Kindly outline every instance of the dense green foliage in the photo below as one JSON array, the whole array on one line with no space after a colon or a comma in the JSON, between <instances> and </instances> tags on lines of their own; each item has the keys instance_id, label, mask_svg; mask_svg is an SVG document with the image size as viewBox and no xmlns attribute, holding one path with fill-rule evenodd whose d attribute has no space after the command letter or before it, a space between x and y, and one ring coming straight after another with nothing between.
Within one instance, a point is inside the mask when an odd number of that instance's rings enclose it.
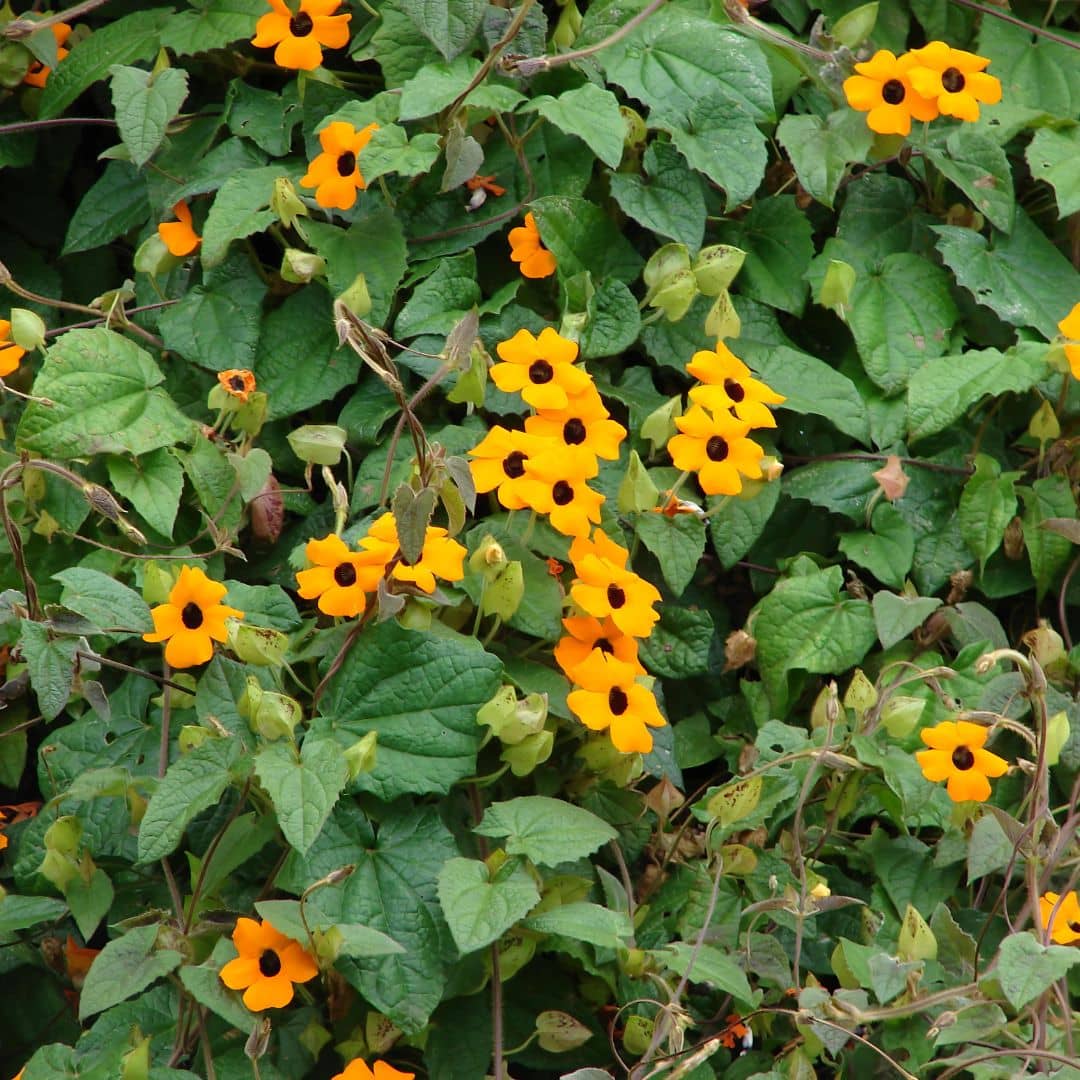
<instances>
[{"instance_id":1,"label":"dense green foliage","mask_svg":"<svg viewBox=\"0 0 1080 1080\"><path fill-rule=\"evenodd\" d=\"M359 1058L437 1080L645 1077L801 1080L816 1076L1077 1077L1080 916L1080 749L1077 510L1080 359L1060 325L1080 301L1080 23L1076 3L1018 3L1010 18L968 2L655 1L349 0L347 46L326 45L320 68L296 72L251 43L266 0L81 3L66 37L0 10L1 316L0 511L0 972L0 1073L35 1080L328 1079ZM550 327L571 342L626 439L593 479L602 527L661 595L658 624L637 645L663 717L648 753L624 753L582 724L572 685L552 656L582 563L551 519L476 493L468 455L497 424L515 430L529 408L488 378L502 342ZM766 469L732 493L702 493L667 450L690 406L688 362L720 340L783 400L754 432ZM902 135L876 133L844 97L855 62L937 40L986 58L1003 94L972 123L943 115ZM337 534L355 551L388 510L397 533L358 618L330 615L299 594L318 539ZM285 1008L249 1008L219 973L246 955L237 918L263 920L318 961ZM944 746L953 770L991 778L990 798L974 801L915 756L955 720L979 725L978 740ZM460 575L439 568L435 587L405 584L435 526L467 549ZM556 270L523 277L507 239L529 213ZM147 639L170 607L212 659ZM347 157L366 183L333 210L328 193ZM199 568L223 593L194 601L180 567ZM357 151L327 148L333 123L364 134ZM221 603L244 615L210 642Z\"/></svg>"}]
</instances>

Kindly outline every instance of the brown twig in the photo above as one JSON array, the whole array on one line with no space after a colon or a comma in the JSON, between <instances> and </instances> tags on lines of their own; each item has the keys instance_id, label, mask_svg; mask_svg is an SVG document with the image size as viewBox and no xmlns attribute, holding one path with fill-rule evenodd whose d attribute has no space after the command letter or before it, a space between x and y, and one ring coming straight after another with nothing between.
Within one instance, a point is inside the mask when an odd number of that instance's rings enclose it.
<instances>
[{"instance_id":1,"label":"brown twig","mask_svg":"<svg viewBox=\"0 0 1080 1080\"><path fill-rule=\"evenodd\" d=\"M951 0L951 2L982 14L991 16L1023 30L1027 32L1073 49L1080 49L1080 43L1042 28L1028 23L999 9L986 6L973 0Z\"/></svg>"},{"instance_id":2,"label":"brown twig","mask_svg":"<svg viewBox=\"0 0 1080 1080\"><path fill-rule=\"evenodd\" d=\"M38 31L60 23L74 20L104 5L108 0L82 0L82 2L38 20L32 20L17 18L9 22L0 32L3 36L17 40L29 36Z\"/></svg>"}]
</instances>

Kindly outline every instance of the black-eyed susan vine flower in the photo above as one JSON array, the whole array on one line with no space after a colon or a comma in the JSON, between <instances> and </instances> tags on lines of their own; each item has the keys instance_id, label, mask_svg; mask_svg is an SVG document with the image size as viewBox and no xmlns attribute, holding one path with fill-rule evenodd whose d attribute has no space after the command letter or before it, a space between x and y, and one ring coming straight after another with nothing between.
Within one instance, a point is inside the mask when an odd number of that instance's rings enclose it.
<instances>
[{"instance_id":1,"label":"black-eyed susan vine flower","mask_svg":"<svg viewBox=\"0 0 1080 1080\"><path fill-rule=\"evenodd\" d=\"M247 402L251 393L256 390L256 380L254 374L249 369L229 369L218 373L217 377L219 383L226 393L242 402Z\"/></svg>"},{"instance_id":2,"label":"black-eyed susan vine flower","mask_svg":"<svg viewBox=\"0 0 1080 1080\"><path fill-rule=\"evenodd\" d=\"M502 362L494 364L489 374L497 387L505 392L519 392L526 403L538 410L551 409L559 410L567 408L571 396L583 393L592 385L591 378L585 370L575 364L578 354L578 343L562 337L551 327L546 327L538 337L521 328L512 338L497 344L496 351Z\"/></svg>"},{"instance_id":3,"label":"black-eyed susan vine flower","mask_svg":"<svg viewBox=\"0 0 1080 1080\"><path fill-rule=\"evenodd\" d=\"M933 101L941 114L971 122L978 121L980 113L979 104L996 104L1002 99L1001 81L985 72L990 60L972 53L953 48L941 41L933 41L904 55L911 84L922 98Z\"/></svg>"},{"instance_id":4,"label":"black-eyed susan vine flower","mask_svg":"<svg viewBox=\"0 0 1080 1080\"><path fill-rule=\"evenodd\" d=\"M154 631L143 635L143 640L154 643L165 642L165 661L174 668L189 668L209 661L213 654L213 642L225 642L227 638L226 620L230 618L243 619L245 613L221 603L227 592L226 586L211 580L200 568L184 566L169 595L168 602L154 607L151 612L155 627Z\"/></svg>"},{"instance_id":5,"label":"black-eyed susan vine flower","mask_svg":"<svg viewBox=\"0 0 1080 1080\"><path fill-rule=\"evenodd\" d=\"M341 5L341 0L301 0L297 12L291 11L284 0L266 0L272 10L259 18L252 44L260 48L275 47L274 62L280 67L296 70L312 71L323 63L323 48L344 48L348 43L350 14L334 14Z\"/></svg>"},{"instance_id":6,"label":"black-eyed susan vine flower","mask_svg":"<svg viewBox=\"0 0 1080 1080\"><path fill-rule=\"evenodd\" d=\"M782 404L786 398L755 378L748 366L734 355L723 342L718 342L714 350L696 352L687 366L687 371L701 383L688 391L691 400L715 413L730 410L739 419L749 424L753 428L776 428L776 421L769 406Z\"/></svg>"},{"instance_id":7,"label":"black-eyed susan vine flower","mask_svg":"<svg viewBox=\"0 0 1080 1080\"><path fill-rule=\"evenodd\" d=\"M192 214L186 202L180 201L173 206L175 221L160 223L157 228L159 236L170 253L177 257L184 257L195 251L201 243L201 238L194 232Z\"/></svg>"},{"instance_id":8,"label":"black-eyed susan vine flower","mask_svg":"<svg viewBox=\"0 0 1080 1080\"><path fill-rule=\"evenodd\" d=\"M358 190L366 190L366 182L358 166L358 154L370 141L379 125L373 122L358 131L352 124L342 121L333 121L318 133L322 151L311 162L306 173L300 180L301 187L315 188L315 201L324 208L346 210L355 204Z\"/></svg>"},{"instance_id":9,"label":"black-eyed susan vine flower","mask_svg":"<svg viewBox=\"0 0 1080 1080\"><path fill-rule=\"evenodd\" d=\"M483 494L494 490L500 504L509 510L522 509L530 506L525 497L524 488L528 483L525 465L531 456L545 451L551 445L549 440L495 425L480 443L469 451L471 457L470 468L477 492Z\"/></svg>"},{"instance_id":10,"label":"black-eyed susan vine flower","mask_svg":"<svg viewBox=\"0 0 1080 1080\"><path fill-rule=\"evenodd\" d=\"M388 543L373 543L363 551L353 551L334 533L323 538L308 540L304 553L313 567L297 572L298 592L302 599L317 599L319 609L326 615L350 618L362 614L366 606L366 594L375 590L388 564L396 553L396 546Z\"/></svg>"},{"instance_id":11,"label":"black-eyed susan vine flower","mask_svg":"<svg viewBox=\"0 0 1080 1080\"><path fill-rule=\"evenodd\" d=\"M867 124L875 133L907 136L910 132L912 118L921 121L931 121L940 114L937 102L918 93L912 84L910 76L911 61L910 54L897 58L890 50L878 50L870 60L855 65L856 74L844 80L843 88L848 104L855 110L867 113Z\"/></svg>"},{"instance_id":12,"label":"black-eyed susan vine flower","mask_svg":"<svg viewBox=\"0 0 1080 1080\"><path fill-rule=\"evenodd\" d=\"M24 84L39 88L44 87L53 69L45 65L40 60L35 60L30 66L23 80ZM70 52L65 45L72 31L72 25L62 22L52 24L50 28L56 41L57 49L57 63L63 60Z\"/></svg>"},{"instance_id":13,"label":"black-eyed susan vine flower","mask_svg":"<svg viewBox=\"0 0 1080 1080\"><path fill-rule=\"evenodd\" d=\"M618 460L620 443L625 439L627 432L622 425L612 419L597 390L591 385L580 393L570 396L566 406L560 409L541 409L536 415L525 418L524 428L528 434L551 440L564 447L585 449L596 457L611 460Z\"/></svg>"},{"instance_id":14,"label":"black-eyed susan vine flower","mask_svg":"<svg viewBox=\"0 0 1080 1080\"><path fill-rule=\"evenodd\" d=\"M1058 323L1058 328L1065 340L1064 347L1065 354L1073 377L1080 380L1080 303L1077 303L1063 320ZM0 352L0 374L2 374L2 352ZM0 328L6 325L0 321Z\"/></svg>"},{"instance_id":15,"label":"black-eyed susan vine flower","mask_svg":"<svg viewBox=\"0 0 1080 1080\"><path fill-rule=\"evenodd\" d=\"M342 1072L334 1076L331 1080L415 1080L415 1074L403 1072L380 1060L373 1062L371 1067L361 1059L356 1059L348 1064Z\"/></svg>"},{"instance_id":16,"label":"black-eyed susan vine flower","mask_svg":"<svg viewBox=\"0 0 1080 1080\"><path fill-rule=\"evenodd\" d=\"M601 523L600 508L604 501L604 496L588 487L587 481L598 474L598 468L595 455L583 448L557 446L554 450L531 456L525 463L526 474L519 489L527 505L538 512L546 514L552 527L564 535L575 537L587 537L592 526Z\"/></svg>"},{"instance_id":17,"label":"black-eyed susan vine flower","mask_svg":"<svg viewBox=\"0 0 1080 1080\"><path fill-rule=\"evenodd\" d=\"M464 559L467 553L465 547L448 536L446 528L428 526L419 560L409 564L400 553L395 521L392 513L386 512L371 525L366 536L360 540L360 546L366 551L384 550L388 544L397 555L389 575L391 580L413 584L422 592L429 594L434 592L437 578L450 582L461 580L464 575Z\"/></svg>"},{"instance_id":18,"label":"black-eyed susan vine flower","mask_svg":"<svg viewBox=\"0 0 1080 1080\"><path fill-rule=\"evenodd\" d=\"M567 706L588 729L595 731L609 731L613 745L623 753L647 753L652 749L653 739L648 727L662 727L666 723L651 692L635 681L635 667L601 651L595 651L577 668L575 681L580 688L572 690L567 697Z\"/></svg>"},{"instance_id":19,"label":"black-eyed susan vine flower","mask_svg":"<svg viewBox=\"0 0 1080 1080\"><path fill-rule=\"evenodd\" d=\"M968 721L960 720L943 722L919 732L921 739L930 749L917 752L915 756L925 778L931 782L947 781L947 792L952 801L985 801L991 794L989 778L1002 776L1008 770L1008 762L984 748L988 732L987 727Z\"/></svg>"},{"instance_id":20,"label":"black-eyed susan vine flower","mask_svg":"<svg viewBox=\"0 0 1080 1080\"><path fill-rule=\"evenodd\" d=\"M668 450L677 468L697 474L698 483L706 494L735 495L742 490L743 478L762 479L761 461L764 456L763 448L747 437L751 425L729 412L710 412L695 403L684 416L674 418L680 433L669 440Z\"/></svg>"},{"instance_id":21,"label":"black-eyed susan vine flower","mask_svg":"<svg viewBox=\"0 0 1080 1080\"><path fill-rule=\"evenodd\" d=\"M554 647L554 658L569 679L577 683L576 670L597 650L631 666L637 675L648 674L638 659L638 644L636 639L623 633L609 617L601 621L590 616L574 616L563 619L563 625L567 632Z\"/></svg>"},{"instance_id":22,"label":"black-eyed susan vine flower","mask_svg":"<svg viewBox=\"0 0 1080 1080\"><path fill-rule=\"evenodd\" d=\"M18 368L25 354L26 350L15 344L11 338L12 329L10 321L0 319L0 379L13 374Z\"/></svg>"},{"instance_id":23,"label":"black-eyed susan vine flower","mask_svg":"<svg viewBox=\"0 0 1080 1080\"><path fill-rule=\"evenodd\" d=\"M508 235L511 251L510 260L519 264L521 274L527 278L540 279L554 274L557 266L554 254L543 246L534 215L530 212L525 214L524 225L511 229Z\"/></svg>"},{"instance_id":24,"label":"black-eyed susan vine flower","mask_svg":"<svg viewBox=\"0 0 1080 1080\"><path fill-rule=\"evenodd\" d=\"M318 974L317 964L301 944L285 936L268 923L242 917L237 920L232 940L239 955L225 964L220 971L220 979L230 989L243 991L243 1003L253 1012L285 1007L293 1000L294 984L307 982Z\"/></svg>"},{"instance_id":25,"label":"black-eyed susan vine flower","mask_svg":"<svg viewBox=\"0 0 1080 1080\"><path fill-rule=\"evenodd\" d=\"M571 546L570 553L577 577L571 588L571 599L586 613L598 619L610 618L622 633L636 637L648 637L659 617L653 606L661 599L660 591L627 567L628 553L599 530L595 530L591 539L576 538Z\"/></svg>"},{"instance_id":26,"label":"black-eyed susan vine flower","mask_svg":"<svg viewBox=\"0 0 1080 1080\"><path fill-rule=\"evenodd\" d=\"M1059 894L1048 891L1039 899L1040 915L1043 928L1049 931L1049 936L1054 943L1061 945L1069 945L1080 944L1080 900L1074 890L1062 898Z\"/></svg>"}]
</instances>

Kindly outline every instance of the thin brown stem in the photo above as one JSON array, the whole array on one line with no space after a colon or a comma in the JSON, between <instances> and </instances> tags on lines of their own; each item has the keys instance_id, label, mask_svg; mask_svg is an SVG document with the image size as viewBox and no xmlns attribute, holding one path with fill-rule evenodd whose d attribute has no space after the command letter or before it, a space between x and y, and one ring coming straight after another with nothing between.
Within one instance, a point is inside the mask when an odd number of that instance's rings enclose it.
<instances>
[{"instance_id":1,"label":"thin brown stem","mask_svg":"<svg viewBox=\"0 0 1080 1080\"><path fill-rule=\"evenodd\" d=\"M29 36L39 30L64 22L72 21L104 5L108 0L81 0L83 1L39 20L14 19L5 26L2 31L3 36L17 40Z\"/></svg>"},{"instance_id":2,"label":"thin brown stem","mask_svg":"<svg viewBox=\"0 0 1080 1080\"><path fill-rule=\"evenodd\" d=\"M1038 26L1033 25L1007 13L999 8L986 6L973 0L950 0L955 4L998 19L1035 35L1073 49L1080 49L1080 42L1075 41Z\"/></svg>"},{"instance_id":3,"label":"thin brown stem","mask_svg":"<svg viewBox=\"0 0 1080 1080\"><path fill-rule=\"evenodd\" d=\"M15 122L0 126L0 136L29 132L53 127L72 126L103 126L116 127L115 120L103 118L58 117L50 119Z\"/></svg>"}]
</instances>

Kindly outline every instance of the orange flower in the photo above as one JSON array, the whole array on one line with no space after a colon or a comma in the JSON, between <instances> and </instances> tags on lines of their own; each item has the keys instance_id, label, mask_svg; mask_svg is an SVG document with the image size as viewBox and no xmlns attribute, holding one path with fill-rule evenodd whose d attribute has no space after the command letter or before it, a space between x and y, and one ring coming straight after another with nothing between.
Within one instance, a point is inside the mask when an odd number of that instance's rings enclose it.
<instances>
[{"instance_id":1,"label":"orange flower","mask_svg":"<svg viewBox=\"0 0 1080 1080\"><path fill-rule=\"evenodd\" d=\"M237 920L232 940L240 956L224 964L219 975L226 986L234 990L244 989L243 1000L246 1007L254 1012L287 1006L294 997L293 984L307 982L318 974L316 962L299 943L288 938L268 923L242 917Z\"/></svg>"},{"instance_id":2,"label":"orange flower","mask_svg":"<svg viewBox=\"0 0 1080 1080\"><path fill-rule=\"evenodd\" d=\"M570 546L570 559L578 572L588 556L592 556L611 562L613 566L621 569L625 567L629 557L628 550L615 542L600 529L596 529L590 538L576 538Z\"/></svg>"},{"instance_id":3,"label":"orange flower","mask_svg":"<svg viewBox=\"0 0 1080 1080\"><path fill-rule=\"evenodd\" d=\"M0 852L8 847L9 841L5 834L3 832L0 828Z\"/></svg>"},{"instance_id":4,"label":"orange flower","mask_svg":"<svg viewBox=\"0 0 1080 1080\"><path fill-rule=\"evenodd\" d=\"M869 61L855 64L857 74L845 79L843 89L849 105L855 110L868 113L867 125L878 134L896 134L907 136L910 132L912 118L922 121L934 120L939 114L937 101L921 96L912 85L909 72L913 62L910 54L898 58L889 50L879 50Z\"/></svg>"},{"instance_id":5,"label":"orange flower","mask_svg":"<svg viewBox=\"0 0 1080 1080\"><path fill-rule=\"evenodd\" d=\"M243 619L244 613L220 602L227 592L226 586L209 579L201 569L184 566L176 583L170 592L168 602L157 606L151 612L155 626L154 632L143 634L143 640L156 643L166 641L165 659L173 668L187 668L209 661L213 654L213 641L226 642L226 618Z\"/></svg>"},{"instance_id":6,"label":"orange flower","mask_svg":"<svg viewBox=\"0 0 1080 1080\"><path fill-rule=\"evenodd\" d=\"M546 558L547 571L550 576L557 578L561 576L565 569L562 563L552 557Z\"/></svg>"},{"instance_id":7,"label":"orange flower","mask_svg":"<svg viewBox=\"0 0 1080 1080\"><path fill-rule=\"evenodd\" d=\"M1039 899L1040 913L1043 928L1049 930L1052 942L1061 945L1071 945L1080 943L1080 902L1074 890L1062 899L1056 893L1047 892Z\"/></svg>"},{"instance_id":8,"label":"orange flower","mask_svg":"<svg viewBox=\"0 0 1080 1080\"><path fill-rule=\"evenodd\" d=\"M565 407L560 409L541 409L538 415L527 417L524 425L527 433L556 441L569 448L582 447L598 457L610 460L618 460L619 445L626 436L626 428L612 419L594 386L589 385L585 390L570 397Z\"/></svg>"},{"instance_id":9,"label":"orange flower","mask_svg":"<svg viewBox=\"0 0 1080 1080\"><path fill-rule=\"evenodd\" d=\"M604 496L588 487L586 481L598 474L595 455L582 448L565 448L530 457L525 463L526 476L521 482L520 492L527 505L539 512L548 515L551 525L562 534L575 537L587 537L592 525L601 522L600 508L604 501Z\"/></svg>"},{"instance_id":10,"label":"orange flower","mask_svg":"<svg viewBox=\"0 0 1080 1080\"><path fill-rule=\"evenodd\" d=\"M919 733L922 740L930 749L917 752L915 756L925 778L931 782L948 781L947 792L952 801L960 802L969 800L982 802L989 798L991 790L988 778L1001 776L1008 770L1008 762L983 748L988 732L987 727L967 721L944 721Z\"/></svg>"},{"instance_id":11,"label":"orange flower","mask_svg":"<svg viewBox=\"0 0 1080 1080\"><path fill-rule=\"evenodd\" d=\"M393 580L412 583L423 592L429 594L434 593L436 577L449 581L460 581L464 575L463 561L467 552L464 546L448 537L447 530L439 527L428 526L420 559L411 565L400 556L389 576ZM381 550L383 545L391 545L395 552L400 549L393 513L387 512L371 525L366 536L360 540L360 546L368 551Z\"/></svg>"},{"instance_id":12,"label":"orange flower","mask_svg":"<svg viewBox=\"0 0 1080 1080\"><path fill-rule=\"evenodd\" d=\"M350 14L334 15L342 0L301 0L298 11L294 14L283 0L266 0L272 11L259 18L252 44L258 48L275 47L274 61L279 67L308 71L318 68L323 62L322 47L342 48L348 44Z\"/></svg>"},{"instance_id":13,"label":"orange flower","mask_svg":"<svg viewBox=\"0 0 1080 1080\"><path fill-rule=\"evenodd\" d=\"M626 567L627 552L597 529L590 541L578 537L571 546L570 554L578 577L571 587L571 598L582 610L598 619L610 618L621 633L636 637L648 637L660 615L651 606L661 599L659 590Z\"/></svg>"},{"instance_id":14,"label":"orange flower","mask_svg":"<svg viewBox=\"0 0 1080 1080\"><path fill-rule=\"evenodd\" d=\"M334 1076L331 1080L414 1080L416 1074L402 1072L382 1061L374 1062L373 1069L360 1059L356 1059L348 1064L344 1071Z\"/></svg>"},{"instance_id":15,"label":"orange flower","mask_svg":"<svg viewBox=\"0 0 1080 1080\"><path fill-rule=\"evenodd\" d=\"M4 378L17 370L26 351L11 341L11 323L6 320L0 320L0 378Z\"/></svg>"},{"instance_id":16,"label":"orange flower","mask_svg":"<svg viewBox=\"0 0 1080 1080\"><path fill-rule=\"evenodd\" d=\"M568 694L567 705L584 725L594 731L609 730L612 744L623 753L647 753L652 750L653 739L647 728L664 726L666 721L660 712L653 694L635 681L633 667L597 650L577 669L577 680L581 687Z\"/></svg>"},{"instance_id":17,"label":"orange flower","mask_svg":"<svg viewBox=\"0 0 1080 1080\"><path fill-rule=\"evenodd\" d=\"M1073 377L1080 379L1080 303L1077 303L1066 317L1058 324L1058 328L1066 340L1064 349ZM2 365L3 353L0 349L0 375L3 374ZM6 325L0 321L0 328Z\"/></svg>"},{"instance_id":18,"label":"orange flower","mask_svg":"<svg viewBox=\"0 0 1080 1080\"><path fill-rule=\"evenodd\" d=\"M185 201L181 201L173 206L173 212L178 221L158 224L158 233L170 253L177 257L184 257L194 252L201 243L201 239L195 232L192 225L192 214Z\"/></svg>"},{"instance_id":19,"label":"orange flower","mask_svg":"<svg viewBox=\"0 0 1080 1080\"><path fill-rule=\"evenodd\" d=\"M52 70L36 59L30 66L23 80L24 84L39 88L44 87ZM72 31L72 27L68 23L61 22L52 24L50 28L57 43L57 64L69 54L70 50L63 47Z\"/></svg>"},{"instance_id":20,"label":"orange flower","mask_svg":"<svg viewBox=\"0 0 1080 1080\"><path fill-rule=\"evenodd\" d=\"M706 494L738 494L742 489L742 476L759 480L762 476L760 462L765 453L758 444L745 437L750 429L749 423L740 420L730 413L709 413L699 405L693 405L684 416L674 419L681 433L668 441L668 450L677 468L697 473L699 483Z\"/></svg>"},{"instance_id":21,"label":"orange flower","mask_svg":"<svg viewBox=\"0 0 1080 1080\"><path fill-rule=\"evenodd\" d=\"M372 122L358 132L351 123L335 120L318 133L323 152L314 158L300 184L304 187L314 187L316 203L325 208L347 210L355 204L357 191L366 189L366 182L357 165L359 152L368 144L379 124Z\"/></svg>"},{"instance_id":22,"label":"orange flower","mask_svg":"<svg viewBox=\"0 0 1080 1080\"><path fill-rule=\"evenodd\" d=\"M597 651L630 665L636 674L647 674L646 669L639 663L637 639L622 633L609 616L602 622L589 616L574 616L562 620L568 635L560 639L554 649L554 658L571 681L580 682L576 674L577 669Z\"/></svg>"},{"instance_id":23,"label":"orange flower","mask_svg":"<svg viewBox=\"0 0 1080 1080\"><path fill-rule=\"evenodd\" d=\"M697 351L687 366L689 373L704 384L691 389L689 395L692 400L715 413L729 410L753 428L776 428L776 422L768 405L782 404L786 399L765 384L753 378L751 370L722 343L718 342L714 351Z\"/></svg>"},{"instance_id":24,"label":"orange flower","mask_svg":"<svg viewBox=\"0 0 1080 1080\"><path fill-rule=\"evenodd\" d=\"M540 410L564 409L568 406L571 395L580 395L592 386L591 376L581 367L575 366L578 353L578 343L562 337L552 327L546 327L537 338L525 329L519 330L513 337L497 344L496 350L501 362L492 366L490 374L497 387L505 392L520 392L526 403Z\"/></svg>"},{"instance_id":25,"label":"orange flower","mask_svg":"<svg viewBox=\"0 0 1080 1080\"><path fill-rule=\"evenodd\" d=\"M318 599L318 607L324 614L343 617L356 617L365 610L367 593L375 590L388 564L396 552L396 546L388 543L374 544L364 552L352 552L335 533L321 539L312 539L306 544L305 553L309 562L315 564L312 568L297 572L299 595L305 599Z\"/></svg>"},{"instance_id":26,"label":"orange flower","mask_svg":"<svg viewBox=\"0 0 1080 1080\"><path fill-rule=\"evenodd\" d=\"M507 509L515 510L530 506L525 497L525 487L528 483L526 464L531 455L542 452L549 442L519 431L510 431L496 424L478 445L469 451L471 458L470 467L477 492L484 493L495 490L499 503Z\"/></svg>"},{"instance_id":27,"label":"orange flower","mask_svg":"<svg viewBox=\"0 0 1080 1080\"><path fill-rule=\"evenodd\" d=\"M750 1045L752 1045L752 1035L748 1026L743 1023L741 1017L737 1014L730 1014L727 1018L727 1026L720 1035L721 1044L730 1049L735 1049L737 1044L742 1048L746 1048L747 1036L750 1036Z\"/></svg>"},{"instance_id":28,"label":"orange flower","mask_svg":"<svg viewBox=\"0 0 1080 1080\"><path fill-rule=\"evenodd\" d=\"M905 56L911 84L920 96L935 103L941 114L972 122L977 121L980 114L979 103L996 104L1001 100L1002 90L1000 80L983 72L990 60L965 51L952 48L943 41L932 41L922 48L913 50Z\"/></svg>"},{"instance_id":29,"label":"orange flower","mask_svg":"<svg viewBox=\"0 0 1080 1080\"><path fill-rule=\"evenodd\" d=\"M93 962L101 950L79 946L70 933L67 937L64 951L67 974L76 988L80 988Z\"/></svg>"},{"instance_id":30,"label":"orange flower","mask_svg":"<svg viewBox=\"0 0 1080 1080\"><path fill-rule=\"evenodd\" d=\"M220 384L227 393L243 402L247 402L250 394L256 390L256 382L254 374L249 369L229 369L218 373L217 377Z\"/></svg>"},{"instance_id":31,"label":"orange flower","mask_svg":"<svg viewBox=\"0 0 1080 1080\"><path fill-rule=\"evenodd\" d=\"M552 275L556 269L555 257L550 251L543 247L534 215L530 212L525 215L524 225L511 229L508 236L511 249L511 261L519 263L522 275L527 278L539 279Z\"/></svg>"},{"instance_id":32,"label":"orange flower","mask_svg":"<svg viewBox=\"0 0 1080 1080\"><path fill-rule=\"evenodd\" d=\"M485 176L477 175L466 181L466 188L471 191L482 190L491 194L496 197L503 196L506 192L505 188L495 183L495 175Z\"/></svg>"}]
</instances>

